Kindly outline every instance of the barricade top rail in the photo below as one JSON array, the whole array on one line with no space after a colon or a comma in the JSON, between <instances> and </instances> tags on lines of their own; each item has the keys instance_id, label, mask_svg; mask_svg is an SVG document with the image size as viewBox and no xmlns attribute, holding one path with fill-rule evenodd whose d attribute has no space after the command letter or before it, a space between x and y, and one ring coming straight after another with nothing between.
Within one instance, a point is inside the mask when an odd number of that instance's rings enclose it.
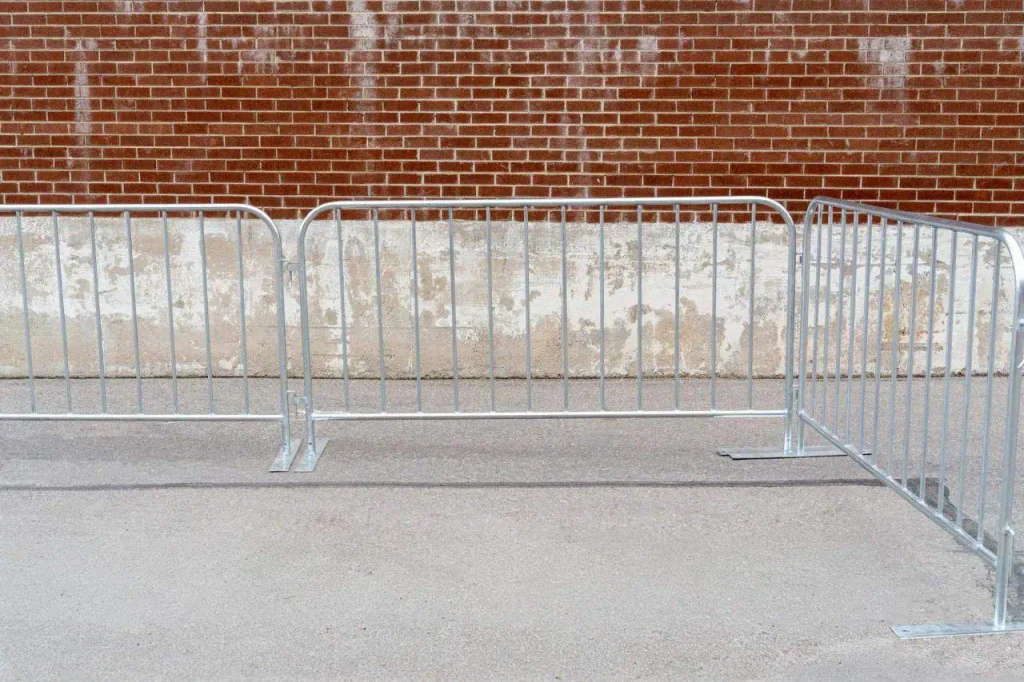
<instances>
[{"instance_id":1,"label":"barricade top rail","mask_svg":"<svg viewBox=\"0 0 1024 682\"><path fill-rule=\"evenodd\" d=\"M190 203L186 204L172 203L125 203L121 204L0 204L0 214L38 214L67 213L85 214L94 213L117 214L126 212L135 213L151 213L157 215L174 212L187 213L220 213L224 214L242 212L247 213L260 220L268 227L276 241L281 242L280 231L273 219L263 210L250 204L240 203Z\"/></svg>"},{"instance_id":2,"label":"barricade top rail","mask_svg":"<svg viewBox=\"0 0 1024 682\"><path fill-rule=\"evenodd\" d=\"M303 248L306 233L310 224L322 215L333 211L350 210L382 210L479 209L553 209L573 207L581 208L646 207L676 207L689 206L709 208L728 205L764 207L781 216L789 231L791 238L796 236L796 227L791 215L781 203L765 197L750 195L724 196L705 196L628 198L547 198L465 199L417 199L341 200L324 203L311 210L303 219L299 234L299 249Z\"/></svg>"},{"instance_id":3,"label":"barricade top rail","mask_svg":"<svg viewBox=\"0 0 1024 682\"><path fill-rule=\"evenodd\" d=\"M653 206L733 204L757 204L773 208L788 216L788 211L778 202L765 197L753 195L712 195L706 196L627 198L580 197L576 198L539 198L417 199L339 200L321 204L309 213L313 215L337 208L460 208L502 207L506 208L579 206L585 207L649 205Z\"/></svg>"}]
</instances>

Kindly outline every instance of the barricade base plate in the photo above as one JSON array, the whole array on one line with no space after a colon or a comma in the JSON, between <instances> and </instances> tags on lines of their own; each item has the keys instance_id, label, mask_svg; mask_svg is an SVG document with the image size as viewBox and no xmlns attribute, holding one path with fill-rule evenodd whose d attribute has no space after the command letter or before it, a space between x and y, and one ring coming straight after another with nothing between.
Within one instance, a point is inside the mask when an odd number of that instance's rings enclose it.
<instances>
[{"instance_id":1,"label":"barricade base plate","mask_svg":"<svg viewBox=\"0 0 1024 682\"><path fill-rule=\"evenodd\" d=\"M734 460L763 459L785 459L815 457L823 457L846 456L845 453L831 446L807 446L802 453L793 452L787 453L782 449L777 447L757 447L753 448L731 447L720 448L716 453L721 456L727 456Z\"/></svg>"},{"instance_id":2,"label":"barricade base plate","mask_svg":"<svg viewBox=\"0 0 1024 682\"><path fill-rule=\"evenodd\" d=\"M288 472L302 444L302 440L292 440L290 449L282 447L278 455L270 466L269 472Z\"/></svg>"},{"instance_id":3,"label":"barricade base plate","mask_svg":"<svg viewBox=\"0 0 1024 682\"><path fill-rule=\"evenodd\" d=\"M901 639L913 639L945 637L967 636L1016 632L1024 632L1024 621L1015 621L1007 622L1002 626L996 626L992 621L976 621L918 625L902 625L892 626L892 631Z\"/></svg>"},{"instance_id":4,"label":"barricade base plate","mask_svg":"<svg viewBox=\"0 0 1024 682\"><path fill-rule=\"evenodd\" d=\"M313 472L330 439L316 439L311 448L307 445L305 454L297 460L294 471L302 473Z\"/></svg>"}]
</instances>

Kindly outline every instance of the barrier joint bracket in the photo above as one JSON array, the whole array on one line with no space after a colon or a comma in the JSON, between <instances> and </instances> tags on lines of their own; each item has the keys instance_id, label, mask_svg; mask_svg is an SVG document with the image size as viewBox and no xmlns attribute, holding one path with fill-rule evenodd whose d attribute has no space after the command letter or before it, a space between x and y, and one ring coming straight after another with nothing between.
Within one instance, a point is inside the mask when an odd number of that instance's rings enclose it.
<instances>
[{"instance_id":1,"label":"barrier joint bracket","mask_svg":"<svg viewBox=\"0 0 1024 682\"><path fill-rule=\"evenodd\" d=\"M295 415L304 417L308 407L308 403L304 394L299 394L294 391L288 390L289 402Z\"/></svg>"}]
</instances>

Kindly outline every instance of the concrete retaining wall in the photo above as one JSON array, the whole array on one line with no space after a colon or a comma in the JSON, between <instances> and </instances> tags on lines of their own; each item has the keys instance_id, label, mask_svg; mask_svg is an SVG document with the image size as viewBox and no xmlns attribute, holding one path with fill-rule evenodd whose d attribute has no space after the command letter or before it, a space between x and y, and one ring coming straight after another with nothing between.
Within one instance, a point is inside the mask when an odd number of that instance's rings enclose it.
<instances>
[{"instance_id":1,"label":"concrete retaining wall","mask_svg":"<svg viewBox=\"0 0 1024 682\"><path fill-rule=\"evenodd\" d=\"M784 227L758 225L753 331L748 324L750 225L722 225L718 258L718 374L746 376L749 333L754 333L754 375L779 377L784 371L787 242ZM706 376L710 371L712 231L708 225L683 224L680 236L680 369L685 375ZM451 301L447 223L421 223L418 228L421 362L424 376L451 376ZM670 375L674 369L675 227L668 224L648 224L643 232L644 373ZM481 223L455 222L459 376L488 376L487 258L485 232ZM523 376L525 349L522 223L495 223L492 233L495 367L497 376ZM635 373L637 336L637 245L635 225L617 224L606 227L606 365L609 376ZM134 368L129 271L123 219L98 219L96 230L105 359L107 376L132 376ZM206 223L212 358L217 377L242 373L235 221L209 218ZM181 375L205 376L205 344L198 225L193 219L170 220L169 239L177 358ZM384 309L386 369L390 377L413 377L415 364L410 234L408 223L381 223L382 304ZM573 376L595 376L599 371L599 281L597 225L568 226L569 358ZM562 365L560 225L541 223L530 225L533 375L559 377ZM373 235L370 224L346 222L343 231L346 273L345 305L352 377L379 375ZM83 219L61 218L62 257L71 375L94 376L98 372L92 256L88 225ZM135 219L133 227L139 337L144 375L163 376L170 372L162 228L156 219ZM23 224L35 374L61 377L63 369L50 218L26 218ZM340 377L342 362L337 240L333 226L323 223L311 229L308 245L311 339L315 374ZM264 226L248 220L242 228L249 372L254 376L275 374L278 365L272 246ZM0 273L0 377L25 376L24 331L13 219L0 219L0 250L7 255ZM974 365L982 368L988 349L992 252L981 250L975 326ZM969 241L960 242L954 326L954 371L962 371L966 339ZM948 242L939 241L934 370L943 370L948 282ZM297 277L285 281L291 371L301 372ZM888 372L893 302L891 269L884 304L883 372ZM926 344L928 280L920 278L916 348ZM908 350L909 272L902 281L901 368ZM287 257L294 259L298 221L280 221ZM1010 281L1002 281L1000 322L1008 321ZM996 354L1004 364L1009 336L1000 334ZM918 256L926 276L932 247L925 245ZM833 284L831 335L834 340L837 285ZM904 264L911 260L909 238L904 245ZM868 335L874 348L875 312ZM872 279L878 277L876 242ZM863 258L857 275L863 292Z\"/></svg>"}]
</instances>

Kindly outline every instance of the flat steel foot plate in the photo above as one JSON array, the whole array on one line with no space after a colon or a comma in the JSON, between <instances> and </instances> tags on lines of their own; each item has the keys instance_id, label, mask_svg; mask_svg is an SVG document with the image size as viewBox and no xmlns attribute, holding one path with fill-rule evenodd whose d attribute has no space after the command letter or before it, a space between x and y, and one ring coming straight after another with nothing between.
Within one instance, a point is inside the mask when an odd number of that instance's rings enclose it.
<instances>
[{"instance_id":1,"label":"flat steel foot plate","mask_svg":"<svg viewBox=\"0 0 1024 682\"><path fill-rule=\"evenodd\" d=\"M901 639L911 639L964 636L996 634L1015 632L1024 632L1024 621L1008 622L1001 626L996 626L990 621L981 621L977 622L969 622L934 624L918 625L898 625L891 628L894 633Z\"/></svg>"},{"instance_id":2,"label":"flat steel foot plate","mask_svg":"<svg viewBox=\"0 0 1024 682\"><path fill-rule=\"evenodd\" d=\"M306 447L303 455L296 460L294 472L306 473L314 471L320 458L324 451L330 439L318 439L314 442L312 447Z\"/></svg>"},{"instance_id":3,"label":"flat steel foot plate","mask_svg":"<svg viewBox=\"0 0 1024 682\"><path fill-rule=\"evenodd\" d=\"M734 460L765 459L789 459L811 457L824 457L847 456L845 453L831 446L807 446L802 453L793 452L789 453L784 452L781 448L775 447L747 448L731 447L718 449L717 454L721 456L727 456Z\"/></svg>"},{"instance_id":4,"label":"flat steel foot plate","mask_svg":"<svg viewBox=\"0 0 1024 682\"><path fill-rule=\"evenodd\" d=\"M292 463L302 444L302 440L295 440L291 442L290 450L282 447L279 453L273 462L269 470L271 472L286 472L290 470Z\"/></svg>"}]
</instances>

